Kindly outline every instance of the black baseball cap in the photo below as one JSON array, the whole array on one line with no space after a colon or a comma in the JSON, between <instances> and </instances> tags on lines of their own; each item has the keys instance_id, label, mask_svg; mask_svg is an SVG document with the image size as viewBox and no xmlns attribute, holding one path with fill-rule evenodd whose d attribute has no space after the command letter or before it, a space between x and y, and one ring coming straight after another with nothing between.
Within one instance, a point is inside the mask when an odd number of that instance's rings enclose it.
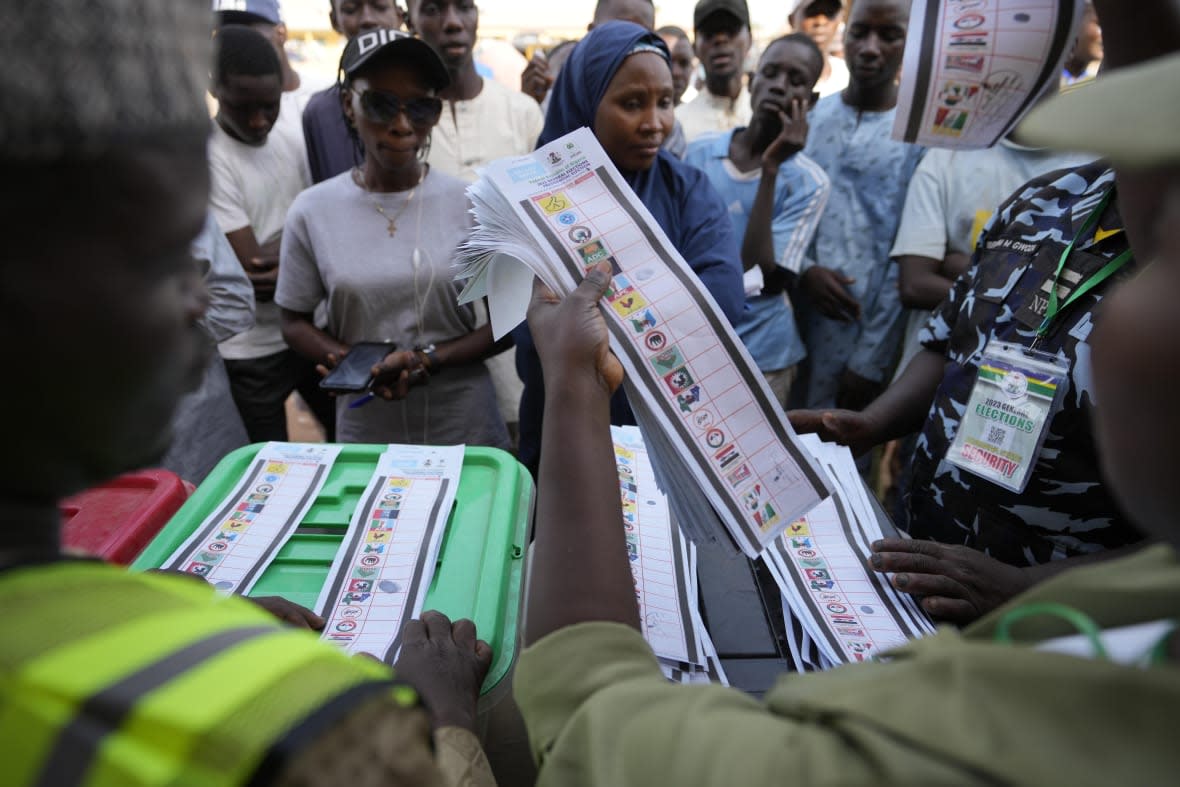
<instances>
[{"instance_id":1,"label":"black baseball cap","mask_svg":"<svg viewBox=\"0 0 1180 787\"><path fill-rule=\"evenodd\" d=\"M725 12L738 19L742 26L749 28L750 24L749 10L745 0L699 0L694 9L694 28L699 29L706 20L716 13Z\"/></svg>"},{"instance_id":2,"label":"black baseball cap","mask_svg":"<svg viewBox=\"0 0 1180 787\"><path fill-rule=\"evenodd\" d=\"M375 58L388 56L396 53L419 67L425 72L428 81L435 90L442 90L450 84L450 77L443 62L435 50L425 42L403 31L386 28L379 28L361 33L348 42L341 57L340 68L345 74L352 76Z\"/></svg>"},{"instance_id":3,"label":"black baseball cap","mask_svg":"<svg viewBox=\"0 0 1180 787\"><path fill-rule=\"evenodd\" d=\"M802 10L805 16L811 15L813 7L819 7L815 13L824 13L829 17L843 10L844 6L842 0L800 0L795 5L791 15L792 16Z\"/></svg>"}]
</instances>

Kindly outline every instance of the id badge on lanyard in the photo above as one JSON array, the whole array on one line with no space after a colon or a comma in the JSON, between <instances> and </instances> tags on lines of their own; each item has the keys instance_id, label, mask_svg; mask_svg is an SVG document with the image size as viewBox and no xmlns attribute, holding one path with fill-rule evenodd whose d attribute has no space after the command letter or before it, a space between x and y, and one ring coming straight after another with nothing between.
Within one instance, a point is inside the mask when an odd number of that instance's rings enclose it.
<instances>
[{"instance_id":1,"label":"id badge on lanyard","mask_svg":"<svg viewBox=\"0 0 1180 787\"><path fill-rule=\"evenodd\" d=\"M1060 314L1096 287L1105 282L1132 259L1132 251L1128 250L1110 260L1097 272L1081 283L1063 303L1058 298L1058 283L1078 240L1089 237L1113 196L1113 188L1106 193L1062 254L1051 282L1045 315L1031 347L993 340L985 347L977 377L958 430L946 459L960 468L1019 494L1024 491L1046 436L1049 423L1061 402L1070 369L1066 359L1036 349Z\"/></svg>"},{"instance_id":2,"label":"id badge on lanyard","mask_svg":"<svg viewBox=\"0 0 1180 787\"><path fill-rule=\"evenodd\" d=\"M1050 354L1027 349L1020 345L992 340L986 347L980 363L978 376L956 435L947 455L947 461L969 472L1017 493L1024 491L1046 436L1049 422L1056 412L1065 389L1069 371L1069 362Z\"/></svg>"}]
</instances>

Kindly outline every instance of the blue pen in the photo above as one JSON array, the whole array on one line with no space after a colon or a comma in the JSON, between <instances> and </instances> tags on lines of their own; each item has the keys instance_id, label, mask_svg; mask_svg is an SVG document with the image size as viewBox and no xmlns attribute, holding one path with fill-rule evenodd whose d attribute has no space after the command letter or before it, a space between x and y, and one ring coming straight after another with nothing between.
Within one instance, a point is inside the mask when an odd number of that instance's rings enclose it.
<instances>
[{"instance_id":1,"label":"blue pen","mask_svg":"<svg viewBox=\"0 0 1180 787\"><path fill-rule=\"evenodd\" d=\"M367 404L375 398L376 398L376 394L370 391L352 403L348 405L347 409L356 409Z\"/></svg>"}]
</instances>

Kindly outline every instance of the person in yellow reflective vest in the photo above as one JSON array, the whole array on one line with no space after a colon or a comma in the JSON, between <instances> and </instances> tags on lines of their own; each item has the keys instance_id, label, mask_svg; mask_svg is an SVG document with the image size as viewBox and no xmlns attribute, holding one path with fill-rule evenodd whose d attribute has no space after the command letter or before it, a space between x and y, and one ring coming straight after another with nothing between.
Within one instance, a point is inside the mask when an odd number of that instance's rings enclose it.
<instances>
[{"instance_id":1,"label":"person in yellow reflective vest","mask_svg":"<svg viewBox=\"0 0 1180 787\"><path fill-rule=\"evenodd\" d=\"M7 241L0 269L0 331L10 352L11 372L3 399L7 420L0 484L0 784L15 785L487 784L492 776L473 732L478 691L492 654L471 623L429 613L408 625L397 671L375 661L353 658L256 607L185 577L139 574L62 554L56 501L75 491L159 458L169 443L168 427L177 399L198 382L209 344L197 324L208 302L188 246L204 224L209 189L205 145L210 123L201 97L208 78L210 14L208 0L71 0L21 5L0 30L6 62L0 78L0 230Z\"/></svg>"}]
</instances>

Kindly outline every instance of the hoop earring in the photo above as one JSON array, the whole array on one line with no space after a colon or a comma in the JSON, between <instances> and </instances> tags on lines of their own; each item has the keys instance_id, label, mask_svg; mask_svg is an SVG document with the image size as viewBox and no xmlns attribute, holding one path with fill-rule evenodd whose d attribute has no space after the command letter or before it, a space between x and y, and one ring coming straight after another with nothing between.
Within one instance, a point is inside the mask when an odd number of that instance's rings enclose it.
<instances>
[{"instance_id":1,"label":"hoop earring","mask_svg":"<svg viewBox=\"0 0 1180 787\"><path fill-rule=\"evenodd\" d=\"M425 163L428 159L431 148L432 140L432 133L428 134L422 146L418 149L417 158L420 163Z\"/></svg>"}]
</instances>

